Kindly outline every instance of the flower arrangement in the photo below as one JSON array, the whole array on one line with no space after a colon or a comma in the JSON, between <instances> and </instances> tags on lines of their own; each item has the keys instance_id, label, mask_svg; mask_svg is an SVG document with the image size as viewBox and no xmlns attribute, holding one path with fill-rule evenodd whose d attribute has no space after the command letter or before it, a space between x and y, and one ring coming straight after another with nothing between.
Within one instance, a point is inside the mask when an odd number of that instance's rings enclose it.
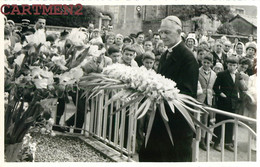
<instances>
[{"instance_id":1,"label":"flower arrangement","mask_svg":"<svg viewBox=\"0 0 260 167\"><path fill-rule=\"evenodd\" d=\"M30 128L35 122L45 111L49 109L49 103L55 98L59 98L64 97L68 99L68 91L73 91L74 86L79 80L83 76L83 72L81 66L88 62L93 56L98 57L101 52L97 46L84 44L83 38L75 32L77 37L70 35L71 39L66 40L78 41L74 45L72 42L69 50L76 48L78 43L84 46L85 52L76 59L75 52L66 52L65 55L52 50L53 48L46 40L44 32L38 32L27 37L27 44L16 43L14 47L6 46L5 49L5 73L4 77L5 85L5 155L6 161L16 161L18 151L13 149L19 149L24 138ZM44 126L46 134L49 130L51 135L53 135L50 130L51 124L49 129ZM46 119L46 126L48 125L48 121Z\"/></svg>"},{"instance_id":2,"label":"flower arrangement","mask_svg":"<svg viewBox=\"0 0 260 167\"><path fill-rule=\"evenodd\" d=\"M121 106L115 113L135 103L139 104L137 110L129 114L134 114L138 119L144 116L147 112L149 108L153 108L147 130L146 143L147 143L149 137L153 122L156 109L158 107L167 128L170 138L171 134L168 123L168 117L165 111L166 102L174 113L175 107L180 111L189 124L191 128L195 131L195 124L200 126L207 131L212 134L212 133L191 114L191 112L206 112L203 108L201 104L191 97L180 93L179 89L176 88L176 84L173 80L168 79L152 70L148 70L144 67L129 67L122 64L114 64L105 68L101 74L89 74L88 76L82 77L80 83L79 81L79 86L86 89L86 95L89 91L93 91L89 96L89 98L97 95L103 91L106 90L120 89L115 95L111 97L105 105L106 106L114 101L119 100L124 101L124 105ZM199 108L201 110L196 110L191 107Z\"/></svg>"}]
</instances>

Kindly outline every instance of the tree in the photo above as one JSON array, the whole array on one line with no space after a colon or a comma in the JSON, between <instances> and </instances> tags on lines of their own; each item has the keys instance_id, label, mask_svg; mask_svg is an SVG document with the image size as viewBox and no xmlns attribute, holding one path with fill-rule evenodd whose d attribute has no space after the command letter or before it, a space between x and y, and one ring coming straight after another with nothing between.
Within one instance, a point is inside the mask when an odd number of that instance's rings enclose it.
<instances>
[{"instance_id":1,"label":"tree","mask_svg":"<svg viewBox=\"0 0 260 167\"><path fill-rule=\"evenodd\" d=\"M201 16L199 15L204 14L206 15L213 20L215 15L216 15L219 20L223 23L224 22L226 22L233 17L233 15L230 9L230 6L218 5L177 5L179 6L175 5L173 6L169 6L168 16L169 15L175 15L179 17L182 21L186 21L192 19L190 18Z\"/></svg>"},{"instance_id":2,"label":"tree","mask_svg":"<svg viewBox=\"0 0 260 167\"><path fill-rule=\"evenodd\" d=\"M218 27L217 32L219 34L223 34L232 35L236 34L236 33L233 28L233 26L229 23L227 22Z\"/></svg>"}]
</instances>

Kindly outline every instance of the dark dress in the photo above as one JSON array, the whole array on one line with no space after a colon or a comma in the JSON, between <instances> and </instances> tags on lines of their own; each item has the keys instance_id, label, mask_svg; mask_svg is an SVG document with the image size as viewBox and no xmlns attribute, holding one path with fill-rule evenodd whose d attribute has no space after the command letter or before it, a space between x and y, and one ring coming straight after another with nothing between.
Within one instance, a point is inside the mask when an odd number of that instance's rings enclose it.
<instances>
[{"instance_id":1,"label":"dark dress","mask_svg":"<svg viewBox=\"0 0 260 167\"><path fill-rule=\"evenodd\" d=\"M169 120L169 124L173 138L174 146L172 144L169 137L162 119L158 109L156 112L154 123L151 132L147 145L143 144L139 153L139 162L187 162L192 160L192 139L194 134L192 130L186 120L176 108L174 114L167 104L165 108ZM177 86L181 93L191 96L195 98L197 94L197 86L198 82L199 68L196 60L192 52L185 46L184 42L182 42L173 48L172 52L166 53L169 51L167 51L162 55L158 69L159 73L167 78L171 79L176 82ZM169 55L166 60L166 54Z\"/></svg>"}]
</instances>

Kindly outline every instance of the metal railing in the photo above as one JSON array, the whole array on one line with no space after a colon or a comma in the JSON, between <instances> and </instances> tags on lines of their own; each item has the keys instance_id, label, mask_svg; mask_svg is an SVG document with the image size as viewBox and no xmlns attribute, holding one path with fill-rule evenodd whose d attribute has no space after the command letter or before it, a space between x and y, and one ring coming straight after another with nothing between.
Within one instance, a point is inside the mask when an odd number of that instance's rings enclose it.
<instances>
[{"instance_id":1,"label":"metal railing","mask_svg":"<svg viewBox=\"0 0 260 167\"><path fill-rule=\"evenodd\" d=\"M137 110L138 104L135 104L123 110L113 113L124 104L118 100L114 102L109 105L105 105L108 101L108 99L114 95L116 91L104 91L86 101L84 119L84 123L82 128L77 128L76 125L77 121L77 117L81 117L83 115L77 115L76 110L75 113L74 126L70 126L70 127L62 125L61 127L65 127L76 130L82 130L81 134L85 135L87 137L92 137L108 145L121 153L121 155L127 155L129 160L135 154L136 136L137 121L133 114L128 114L134 112L134 110ZM250 122L256 125L256 119L254 119L236 114L227 112L213 108L205 107L208 112L212 112L217 114L221 114L230 117L231 119L226 120L209 127L213 131L214 128L221 126L222 139L226 138L225 137L225 127L228 122L234 124L234 161L237 161L238 143L238 127L239 125L247 129L249 133L248 138L248 161L251 161L251 145L252 137L256 137L256 133L247 125L242 122ZM196 136L193 143L193 161L195 162L199 161L199 153L200 155L199 143L201 139L201 130L198 126ZM207 143L206 162L210 161L210 143L212 136L211 134L207 133ZM224 161L225 154L224 149L225 144L223 139L221 142L221 161ZM66 110L63 115L63 121L65 122L69 115ZM79 91L77 91L76 100L76 105L79 100ZM195 117L200 118L198 113Z\"/></svg>"},{"instance_id":2,"label":"metal railing","mask_svg":"<svg viewBox=\"0 0 260 167\"><path fill-rule=\"evenodd\" d=\"M213 113L223 115L230 117L230 119L224 120L215 124L216 125L209 126L208 128L213 131L215 129L213 128L221 127L221 143L220 141L221 149L221 161L224 161L225 155L225 150L224 152L225 144L225 130L226 124L234 124L233 128L234 150L234 159L232 160L237 161L238 159L238 127L240 126L244 128L249 132L248 135L248 150L247 148L248 153L247 160L250 161L252 160L251 147L252 138L256 138L256 132L246 124L243 122L249 122L254 124L258 123L256 119L251 118L237 114L232 113L209 107L205 107L206 110ZM201 139L201 130L199 126L197 129L197 133L195 142L193 150L194 150L193 159L193 161L198 162L199 160L199 151L200 151L199 147L199 143ZM206 161L209 162L210 160L210 144L212 136L210 133L206 132L207 134L207 140L206 145L207 149L206 154ZM195 117L200 118L200 114L197 114Z\"/></svg>"}]
</instances>

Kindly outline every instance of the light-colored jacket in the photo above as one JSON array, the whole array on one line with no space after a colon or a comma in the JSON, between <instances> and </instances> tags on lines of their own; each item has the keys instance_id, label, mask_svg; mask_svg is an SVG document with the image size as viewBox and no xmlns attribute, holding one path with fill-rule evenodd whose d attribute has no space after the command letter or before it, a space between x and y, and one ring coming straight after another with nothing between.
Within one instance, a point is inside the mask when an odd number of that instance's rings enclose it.
<instances>
[{"instance_id":1,"label":"light-colored jacket","mask_svg":"<svg viewBox=\"0 0 260 167\"><path fill-rule=\"evenodd\" d=\"M207 103L210 107L212 105L213 93L213 86L217 77L215 72L212 70L210 70L209 77L209 79L204 72L203 68L201 67L200 66L199 73L199 81L202 88L203 92L202 94L198 94L197 99L199 102L204 103L204 102L207 97Z\"/></svg>"}]
</instances>

